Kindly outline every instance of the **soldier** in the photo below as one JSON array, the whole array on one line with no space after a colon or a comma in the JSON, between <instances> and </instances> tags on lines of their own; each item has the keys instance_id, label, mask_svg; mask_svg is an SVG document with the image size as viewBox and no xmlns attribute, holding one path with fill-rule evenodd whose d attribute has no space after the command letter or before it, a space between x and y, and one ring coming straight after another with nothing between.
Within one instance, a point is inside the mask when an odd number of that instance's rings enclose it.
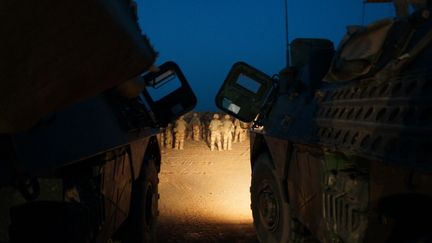
<instances>
[{"instance_id":1,"label":"soldier","mask_svg":"<svg viewBox=\"0 0 432 243\"><path fill-rule=\"evenodd\" d=\"M157 135L157 139L159 143L159 146L162 147L163 147L164 143L164 130L162 130L162 132L158 134Z\"/></svg>"},{"instance_id":2,"label":"soldier","mask_svg":"<svg viewBox=\"0 0 432 243\"><path fill-rule=\"evenodd\" d=\"M222 126L223 144L223 149L226 150L232 150L232 133L234 130L234 126L232 120L231 120L229 115L225 114L224 119L222 122Z\"/></svg>"},{"instance_id":3,"label":"soldier","mask_svg":"<svg viewBox=\"0 0 432 243\"><path fill-rule=\"evenodd\" d=\"M186 120L187 126L185 134L186 140L192 140L193 138L193 132L191 122L190 116L189 113L186 117L185 122Z\"/></svg>"},{"instance_id":4,"label":"soldier","mask_svg":"<svg viewBox=\"0 0 432 243\"><path fill-rule=\"evenodd\" d=\"M248 138L249 133L248 133L250 126L250 124L245 122L240 121L240 126L242 130L241 131L239 137L239 142L242 142L246 140L246 138Z\"/></svg>"},{"instance_id":5,"label":"soldier","mask_svg":"<svg viewBox=\"0 0 432 243\"><path fill-rule=\"evenodd\" d=\"M212 119L209 125L210 137L210 147L212 152L214 149L215 143L217 143L218 150L221 151L221 124L222 126L220 119L219 121L219 116L218 114L214 114Z\"/></svg>"},{"instance_id":6,"label":"soldier","mask_svg":"<svg viewBox=\"0 0 432 243\"><path fill-rule=\"evenodd\" d=\"M234 137L233 142L235 143L237 142L241 142L242 132L243 134L243 127L242 129L240 120L236 119L235 118L234 125Z\"/></svg>"},{"instance_id":7,"label":"soldier","mask_svg":"<svg viewBox=\"0 0 432 243\"><path fill-rule=\"evenodd\" d=\"M200 118L199 118L197 113L193 113L193 118L191 120L190 124L192 128L193 136L193 140L195 141L199 141L200 139L200 135L201 123Z\"/></svg>"},{"instance_id":8,"label":"soldier","mask_svg":"<svg viewBox=\"0 0 432 243\"><path fill-rule=\"evenodd\" d=\"M172 128L172 124L170 123L168 123L167 127L165 129L164 133L165 143L165 147L168 148L172 148L173 144L172 146L173 139Z\"/></svg>"},{"instance_id":9,"label":"soldier","mask_svg":"<svg viewBox=\"0 0 432 243\"><path fill-rule=\"evenodd\" d=\"M184 120L184 116L182 116L176 121L174 129L175 140L175 143L174 148L177 149L183 150L184 145L185 135L188 123Z\"/></svg>"},{"instance_id":10,"label":"soldier","mask_svg":"<svg viewBox=\"0 0 432 243\"><path fill-rule=\"evenodd\" d=\"M203 139L208 143L210 143L210 133L209 126L211 119L211 113L207 112L206 112L203 117L203 133L202 131Z\"/></svg>"}]
</instances>

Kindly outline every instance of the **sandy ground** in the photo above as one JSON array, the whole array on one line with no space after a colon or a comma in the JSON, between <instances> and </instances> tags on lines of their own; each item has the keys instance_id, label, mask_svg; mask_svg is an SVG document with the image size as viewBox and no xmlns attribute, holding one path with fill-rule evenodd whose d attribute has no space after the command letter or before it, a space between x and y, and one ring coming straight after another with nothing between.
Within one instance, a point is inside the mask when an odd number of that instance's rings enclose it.
<instances>
[{"instance_id":1,"label":"sandy ground","mask_svg":"<svg viewBox=\"0 0 432 243\"><path fill-rule=\"evenodd\" d=\"M187 140L185 144L184 150L164 149L162 155L162 163L159 188L160 196L159 206L160 212L158 231L158 242L257 242L252 223L249 188L250 182L249 141L233 144L233 151L211 151L206 143Z\"/></svg>"}]
</instances>

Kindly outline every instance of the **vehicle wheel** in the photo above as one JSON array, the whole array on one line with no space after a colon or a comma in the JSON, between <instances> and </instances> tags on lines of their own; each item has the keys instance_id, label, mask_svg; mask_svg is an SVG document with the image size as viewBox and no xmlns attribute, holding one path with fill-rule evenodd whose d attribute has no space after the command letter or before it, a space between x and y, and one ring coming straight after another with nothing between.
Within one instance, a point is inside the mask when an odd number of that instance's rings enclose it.
<instances>
[{"instance_id":1,"label":"vehicle wheel","mask_svg":"<svg viewBox=\"0 0 432 243\"><path fill-rule=\"evenodd\" d=\"M290 217L289 204L283 201L282 188L271 165L269 156L266 154L261 154L255 162L252 174L251 189L251 204L254 221L255 226L259 240L266 243L277 242L277 243L288 242L289 238L290 225Z\"/></svg>"},{"instance_id":2,"label":"vehicle wheel","mask_svg":"<svg viewBox=\"0 0 432 243\"><path fill-rule=\"evenodd\" d=\"M127 224L127 232L123 237L122 242L129 243L151 243L156 242L156 228L158 213L158 201L159 197L158 190L158 182L159 182L157 169L154 159L150 158L144 161L142 171L138 179L134 182L133 186L131 207Z\"/></svg>"}]
</instances>

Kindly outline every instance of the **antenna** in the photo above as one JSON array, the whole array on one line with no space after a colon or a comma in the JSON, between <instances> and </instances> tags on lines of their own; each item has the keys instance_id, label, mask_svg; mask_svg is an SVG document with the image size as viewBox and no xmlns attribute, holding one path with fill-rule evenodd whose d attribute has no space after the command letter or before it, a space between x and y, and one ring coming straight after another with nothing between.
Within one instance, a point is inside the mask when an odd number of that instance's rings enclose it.
<instances>
[{"instance_id":1,"label":"antenna","mask_svg":"<svg viewBox=\"0 0 432 243\"><path fill-rule=\"evenodd\" d=\"M287 1L289 0L284 0L285 6L285 25L286 43L286 67L289 67L290 65L290 49L289 40L288 23L288 5Z\"/></svg>"}]
</instances>

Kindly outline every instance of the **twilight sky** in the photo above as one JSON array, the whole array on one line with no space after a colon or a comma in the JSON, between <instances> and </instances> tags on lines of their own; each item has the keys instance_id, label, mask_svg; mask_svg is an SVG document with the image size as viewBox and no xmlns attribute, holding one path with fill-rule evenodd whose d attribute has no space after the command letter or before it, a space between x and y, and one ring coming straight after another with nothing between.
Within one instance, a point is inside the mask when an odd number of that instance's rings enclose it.
<instances>
[{"instance_id":1,"label":"twilight sky","mask_svg":"<svg viewBox=\"0 0 432 243\"><path fill-rule=\"evenodd\" d=\"M197 96L199 102L195 110L202 111L215 111L214 97L225 78L232 64L238 61L244 61L272 76L285 66L285 49L286 51L284 12L284 0L220 0L216 1L208 0L137 0L138 4L139 21L143 31L150 39L155 48L159 52L158 65L169 60L173 60L179 64ZM362 24L363 0L288 0L289 36L290 41L296 38L303 37L326 38L332 40L336 46L344 34L346 25L357 25ZM393 5L388 4L365 4L364 22L368 23L377 19L394 15Z\"/></svg>"}]
</instances>

